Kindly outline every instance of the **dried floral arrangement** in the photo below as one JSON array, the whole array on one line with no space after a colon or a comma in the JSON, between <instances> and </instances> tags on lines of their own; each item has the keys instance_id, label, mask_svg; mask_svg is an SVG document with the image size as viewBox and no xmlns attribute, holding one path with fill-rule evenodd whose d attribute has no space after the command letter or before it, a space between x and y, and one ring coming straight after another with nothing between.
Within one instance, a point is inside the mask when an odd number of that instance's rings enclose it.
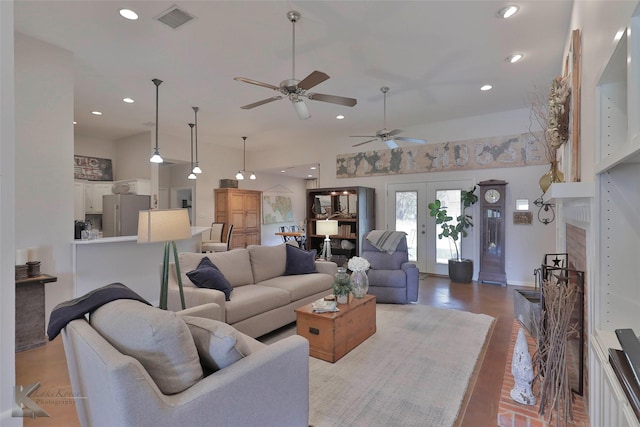
<instances>
[{"instance_id":1,"label":"dried floral arrangement","mask_svg":"<svg viewBox=\"0 0 640 427\"><path fill-rule=\"evenodd\" d=\"M567 365L567 337L576 331L571 327L571 311L566 307L574 307L578 294L577 285L565 278L558 280L555 276L550 280L544 280L542 290L544 304L542 316L545 321L545 325L540 325L542 332L537 334L537 349L534 359L534 366L537 371L537 378L540 382L539 389L540 401L539 412L542 416L547 412L546 418L550 426L555 413L557 426L568 426L569 420L573 420L573 398Z\"/></svg>"},{"instance_id":2,"label":"dried floral arrangement","mask_svg":"<svg viewBox=\"0 0 640 427\"><path fill-rule=\"evenodd\" d=\"M556 77L552 82L547 100L544 100L540 94L536 91L529 94L529 104L531 105L530 118L530 126L529 130L532 135L537 135L531 130L531 126L535 121L543 130L542 137L546 156L548 161L552 163L557 161L557 151L569 140L570 108L570 101L571 89L569 84L570 80L569 76L563 77Z\"/></svg>"}]
</instances>

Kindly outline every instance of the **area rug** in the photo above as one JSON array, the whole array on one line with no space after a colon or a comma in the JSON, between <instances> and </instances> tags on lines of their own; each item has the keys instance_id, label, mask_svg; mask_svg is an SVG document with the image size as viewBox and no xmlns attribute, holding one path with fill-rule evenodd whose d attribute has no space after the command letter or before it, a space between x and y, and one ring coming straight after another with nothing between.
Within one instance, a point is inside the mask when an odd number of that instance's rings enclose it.
<instances>
[{"instance_id":1,"label":"area rug","mask_svg":"<svg viewBox=\"0 0 640 427\"><path fill-rule=\"evenodd\" d=\"M334 364L310 357L310 424L315 427L342 426L408 426L433 427L454 425L468 385L494 319L486 315L419 305L399 305L377 304L377 332Z\"/></svg>"}]
</instances>

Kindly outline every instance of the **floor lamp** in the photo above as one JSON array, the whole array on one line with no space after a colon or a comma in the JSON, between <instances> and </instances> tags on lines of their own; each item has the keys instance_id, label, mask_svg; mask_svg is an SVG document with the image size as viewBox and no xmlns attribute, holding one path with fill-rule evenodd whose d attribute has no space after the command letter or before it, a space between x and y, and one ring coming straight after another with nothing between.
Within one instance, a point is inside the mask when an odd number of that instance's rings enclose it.
<instances>
[{"instance_id":1,"label":"floor lamp","mask_svg":"<svg viewBox=\"0 0 640 427\"><path fill-rule=\"evenodd\" d=\"M325 237L323 250L321 256L324 260L330 261L332 256L331 251L331 244L330 235L338 235L338 220L330 220L326 219L328 220L316 221L316 233L322 235L324 233Z\"/></svg>"},{"instance_id":2,"label":"floor lamp","mask_svg":"<svg viewBox=\"0 0 640 427\"><path fill-rule=\"evenodd\" d=\"M167 310L169 261L171 248L173 249L174 259L182 309L186 309L181 276L176 245L176 240L188 239L192 237L190 223L187 209L168 209L164 210L144 210L139 212L138 231L138 243L145 243L164 242L164 252L160 298L159 308Z\"/></svg>"}]
</instances>

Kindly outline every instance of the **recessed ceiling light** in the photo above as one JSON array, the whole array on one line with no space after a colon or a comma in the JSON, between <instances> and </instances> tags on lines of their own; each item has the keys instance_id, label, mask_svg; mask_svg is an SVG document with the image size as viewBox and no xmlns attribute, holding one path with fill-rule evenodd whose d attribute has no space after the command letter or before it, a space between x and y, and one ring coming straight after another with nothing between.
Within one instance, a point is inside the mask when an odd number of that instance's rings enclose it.
<instances>
[{"instance_id":1,"label":"recessed ceiling light","mask_svg":"<svg viewBox=\"0 0 640 427\"><path fill-rule=\"evenodd\" d=\"M339 115L338 116L337 114L336 119L341 120L345 118L345 116L341 114Z\"/></svg>"},{"instance_id":2,"label":"recessed ceiling light","mask_svg":"<svg viewBox=\"0 0 640 427\"><path fill-rule=\"evenodd\" d=\"M618 41L622 38L625 33L625 29L620 29L616 34L614 38L614 41Z\"/></svg>"},{"instance_id":3,"label":"recessed ceiling light","mask_svg":"<svg viewBox=\"0 0 640 427\"><path fill-rule=\"evenodd\" d=\"M130 98L126 97L128 98L123 98L123 102L128 103L134 103L134 100L131 98Z\"/></svg>"},{"instance_id":4,"label":"recessed ceiling light","mask_svg":"<svg viewBox=\"0 0 640 427\"><path fill-rule=\"evenodd\" d=\"M492 89L492 85L486 84L484 85L479 89L482 91L487 91L491 89Z\"/></svg>"},{"instance_id":5,"label":"recessed ceiling light","mask_svg":"<svg viewBox=\"0 0 640 427\"><path fill-rule=\"evenodd\" d=\"M513 54L506 58L506 60L507 62L514 63L518 62L523 59L524 55L520 53L515 53L517 54Z\"/></svg>"},{"instance_id":6,"label":"recessed ceiling light","mask_svg":"<svg viewBox=\"0 0 640 427\"><path fill-rule=\"evenodd\" d=\"M509 5L504 7L497 12L497 16L501 18L506 18L504 19L511 17L516 14L519 10L519 7L515 5Z\"/></svg>"},{"instance_id":7,"label":"recessed ceiling light","mask_svg":"<svg viewBox=\"0 0 640 427\"><path fill-rule=\"evenodd\" d=\"M73 121L73 124L75 125L78 123L75 121Z\"/></svg>"},{"instance_id":8,"label":"recessed ceiling light","mask_svg":"<svg viewBox=\"0 0 640 427\"><path fill-rule=\"evenodd\" d=\"M279 172L283 173L286 173L286 170L282 170Z\"/></svg>"},{"instance_id":9,"label":"recessed ceiling light","mask_svg":"<svg viewBox=\"0 0 640 427\"><path fill-rule=\"evenodd\" d=\"M139 18L138 17L137 13L132 10L128 9L120 9L119 13L120 13L121 16L129 20L136 20Z\"/></svg>"},{"instance_id":10,"label":"recessed ceiling light","mask_svg":"<svg viewBox=\"0 0 640 427\"><path fill-rule=\"evenodd\" d=\"M314 176L310 174L307 175L308 178L312 178Z\"/></svg>"},{"instance_id":11,"label":"recessed ceiling light","mask_svg":"<svg viewBox=\"0 0 640 427\"><path fill-rule=\"evenodd\" d=\"M318 168L315 166L311 166L310 168L311 170L315 170Z\"/></svg>"},{"instance_id":12,"label":"recessed ceiling light","mask_svg":"<svg viewBox=\"0 0 640 427\"><path fill-rule=\"evenodd\" d=\"M102 115L102 112L98 111L92 111L91 114L99 116Z\"/></svg>"}]
</instances>

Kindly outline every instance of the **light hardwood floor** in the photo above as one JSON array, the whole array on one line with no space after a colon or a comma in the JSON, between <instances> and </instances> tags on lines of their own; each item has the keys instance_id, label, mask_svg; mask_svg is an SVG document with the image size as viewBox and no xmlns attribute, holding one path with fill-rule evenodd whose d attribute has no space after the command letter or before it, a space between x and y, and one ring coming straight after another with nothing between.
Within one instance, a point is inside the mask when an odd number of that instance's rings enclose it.
<instances>
[{"instance_id":1,"label":"light hardwood floor","mask_svg":"<svg viewBox=\"0 0 640 427\"><path fill-rule=\"evenodd\" d=\"M513 321L513 287L504 287L476 283L468 284L450 283L448 278L428 277L420 282L419 299L418 303L432 306L455 309L490 315L496 319L486 346L484 358L467 393L467 399L456 425L464 427L495 427L497 423L497 410ZM42 397L41 407L50 414L49 418L24 419L24 427L46 427L50 426L71 427L79 426L68 376L61 338L59 337L43 346L16 354L16 384L26 385L40 381L41 386L35 394Z\"/></svg>"}]
</instances>

